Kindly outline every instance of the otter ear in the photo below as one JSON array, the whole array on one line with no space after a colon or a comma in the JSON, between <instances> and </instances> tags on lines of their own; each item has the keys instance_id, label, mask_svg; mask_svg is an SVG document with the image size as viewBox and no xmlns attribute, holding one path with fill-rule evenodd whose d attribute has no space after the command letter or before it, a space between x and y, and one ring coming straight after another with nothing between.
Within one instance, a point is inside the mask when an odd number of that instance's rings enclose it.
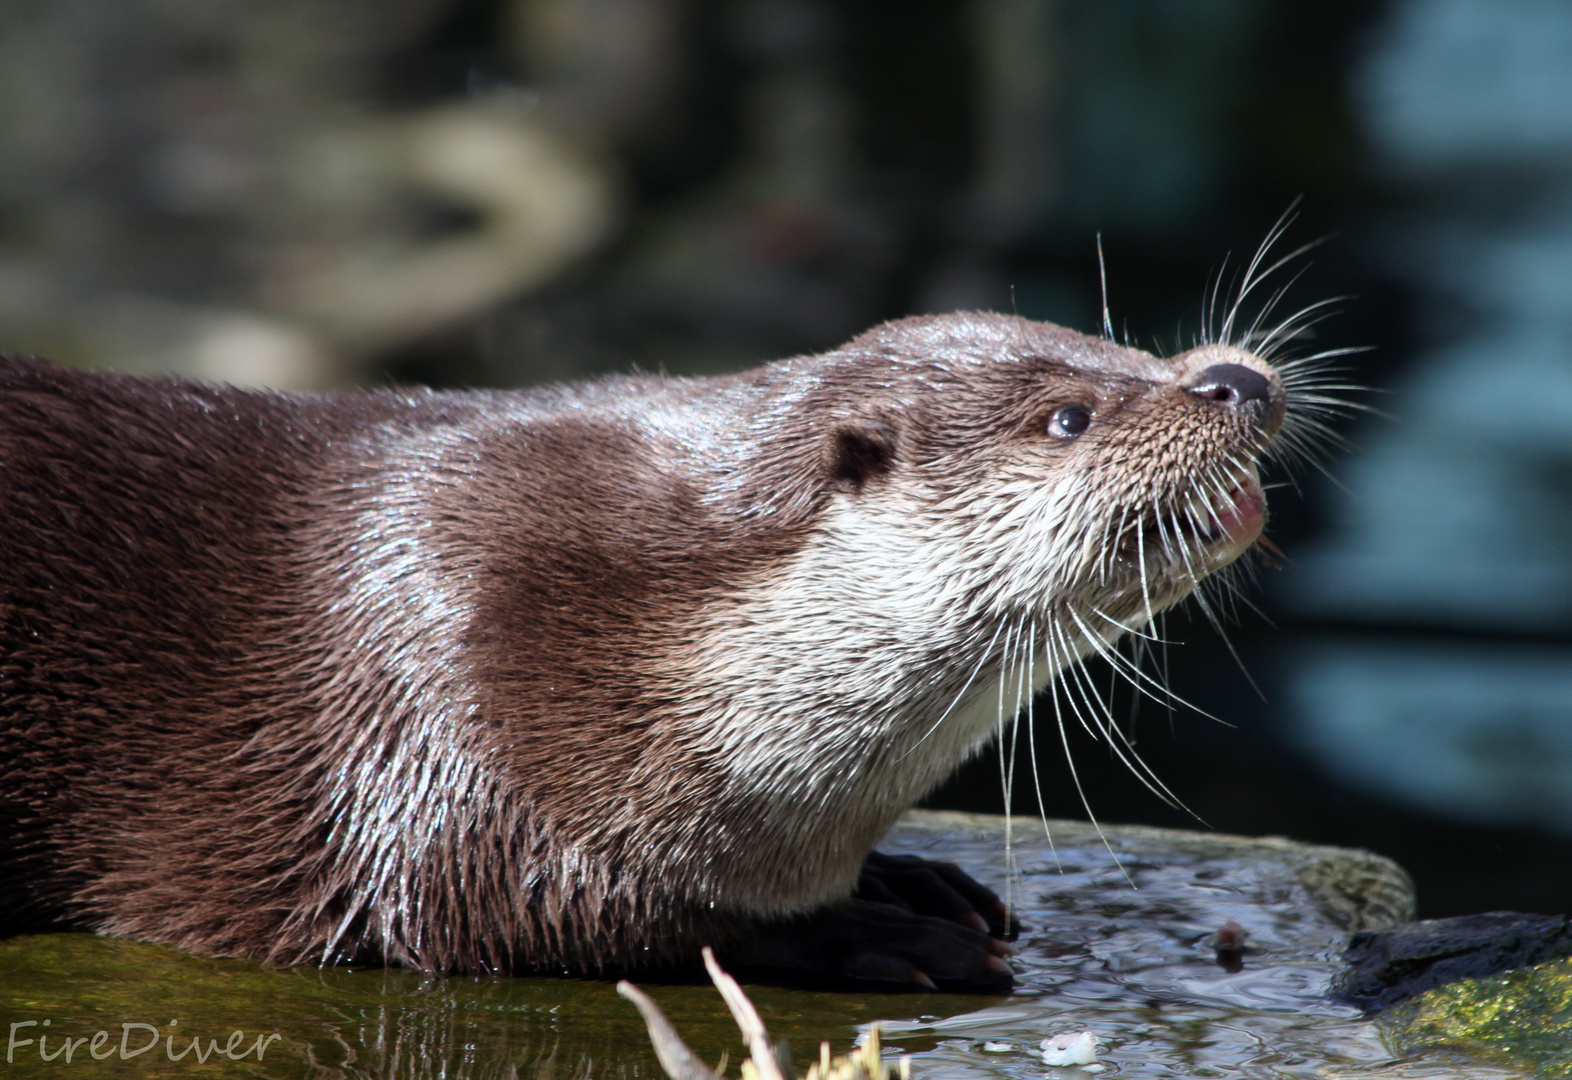
<instances>
[{"instance_id":1,"label":"otter ear","mask_svg":"<svg viewBox=\"0 0 1572 1080\"><path fill-rule=\"evenodd\" d=\"M890 471L894 464L897 441L895 427L881 420L865 420L841 427L835 432L829 448L829 475L834 485L844 491L858 494L869 481Z\"/></svg>"}]
</instances>

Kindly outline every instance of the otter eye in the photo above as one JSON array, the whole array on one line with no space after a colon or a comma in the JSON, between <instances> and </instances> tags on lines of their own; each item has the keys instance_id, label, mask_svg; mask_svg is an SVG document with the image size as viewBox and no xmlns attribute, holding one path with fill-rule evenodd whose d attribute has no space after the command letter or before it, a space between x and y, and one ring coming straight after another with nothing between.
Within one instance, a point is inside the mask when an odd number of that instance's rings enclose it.
<instances>
[{"instance_id":1,"label":"otter eye","mask_svg":"<svg viewBox=\"0 0 1572 1080\"><path fill-rule=\"evenodd\" d=\"M1083 433L1090 426L1091 416L1089 411L1079 406L1070 405L1060 408L1050 420L1049 429L1052 434L1065 438L1073 438Z\"/></svg>"}]
</instances>

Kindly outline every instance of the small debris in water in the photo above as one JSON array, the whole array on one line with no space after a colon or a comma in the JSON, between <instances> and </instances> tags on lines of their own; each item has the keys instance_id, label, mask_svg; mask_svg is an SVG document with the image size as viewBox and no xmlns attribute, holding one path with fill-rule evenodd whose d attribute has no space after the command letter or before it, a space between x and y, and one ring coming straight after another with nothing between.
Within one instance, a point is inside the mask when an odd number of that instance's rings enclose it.
<instances>
[{"instance_id":1,"label":"small debris in water","mask_svg":"<svg viewBox=\"0 0 1572 1080\"><path fill-rule=\"evenodd\" d=\"M1015 1047L1013 1043L1006 1041L987 1041L982 1044L982 1051L990 1053L1005 1053L1013 1051Z\"/></svg>"},{"instance_id":2,"label":"small debris in water","mask_svg":"<svg viewBox=\"0 0 1572 1080\"><path fill-rule=\"evenodd\" d=\"M1214 945L1216 952L1216 964L1230 974L1237 973L1244 967L1243 957L1249 950L1247 946L1247 931L1235 921L1229 920L1214 935Z\"/></svg>"},{"instance_id":3,"label":"small debris in water","mask_svg":"<svg viewBox=\"0 0 1572 1080\"><path fill-rule=\"evenodd\" d=\"M1097 1062L1098 1037L1093 1031L1087 1031L1061 1033L1041 1040L1043 1062L1050 1066L1091 1065Z\"/></svg>"}]
</instances>

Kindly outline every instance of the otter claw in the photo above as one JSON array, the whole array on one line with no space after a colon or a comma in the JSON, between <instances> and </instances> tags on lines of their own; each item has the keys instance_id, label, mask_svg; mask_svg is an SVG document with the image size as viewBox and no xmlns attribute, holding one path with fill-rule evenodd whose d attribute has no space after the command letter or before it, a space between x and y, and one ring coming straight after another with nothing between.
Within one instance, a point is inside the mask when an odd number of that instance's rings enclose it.
<instances>
[{"instance_id":1,"label":"otter claw","mask_svg":"<svg viewBox=\"0 0 1572 1080\"><path fill-rule=\"evenodd\" d=\"M874 851L866 855L855 894L856 898L892 905L917 914L936 917L1000 938L1013 937L1016 925L998 896L953 864L910 855L890 855Z\"/></svg>"}]
</instances>

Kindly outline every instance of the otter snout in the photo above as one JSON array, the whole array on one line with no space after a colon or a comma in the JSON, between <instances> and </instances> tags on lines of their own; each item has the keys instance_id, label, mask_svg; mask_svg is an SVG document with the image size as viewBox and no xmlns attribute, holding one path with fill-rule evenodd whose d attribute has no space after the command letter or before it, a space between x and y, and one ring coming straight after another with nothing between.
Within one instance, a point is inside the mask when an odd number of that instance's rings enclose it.
<instances>
[{"instance_id":1,"label":"otter snout","mask_svg":"<svg viewBox=\"0 0 1572 1080\"><path fill-rule=\"evenodd\" d=\"M1271 403L1272 385L1264 375L1244 365L1235 363L1221 363L1209 366L1202 371L1197 382L1189 388L1190 394L1237 410L1253 402Z\"/></svg>"},{"instance_id":2,"label":"otter snout","mask_svg":"<svg viewBox=\"0 0 1572 1080\"><path fill-rule=\"evenodd\" d=\"M1230 359L1220 359L1199 368L1185 382L1185 389L1195 398L1212 404L1248 419L1264 430L1269 437L1275 434L1286 413L1286 394L1280 381L1271 370ZM1254 360L1249 354L1231 350L1225 350L1241 358Z\"/></svg>"}]
</instances>

